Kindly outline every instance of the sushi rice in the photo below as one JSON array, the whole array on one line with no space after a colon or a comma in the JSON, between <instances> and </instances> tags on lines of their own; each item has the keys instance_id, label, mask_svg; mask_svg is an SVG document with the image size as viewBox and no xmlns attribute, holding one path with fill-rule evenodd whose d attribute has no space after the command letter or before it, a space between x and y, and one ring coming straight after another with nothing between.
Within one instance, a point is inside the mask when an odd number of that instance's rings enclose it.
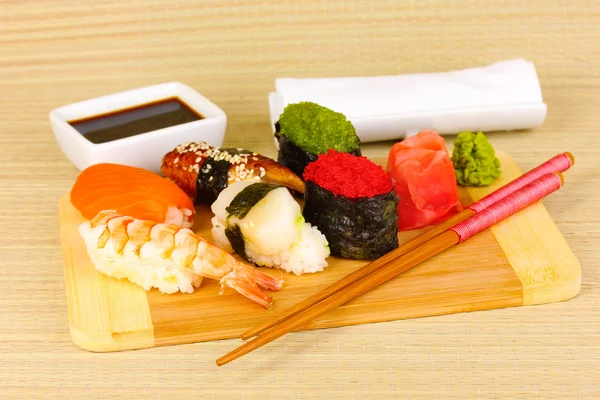
<instances>
[{"instance_id":1,"label":"sushi rice","mask_svg":"<svg viewBox=\"0 0 600 400\"><path fill-rule=\"evenodd\" d=\"M228 213L226 209L234 199L242 190L256 182L243 181L231 184L221 192L211 208L215 215L211 220L213 227L211 232L216 245L229 252L235 252L226 234L226 229L237 225L243 237L245 256L248 260L260 266L272 267L281 269L298 275L322 271L328 264L326 259L330 254L329 246L326 238L319 230L305 221L299 204L285 187L280 187L272 190L256 203L242 219Z\"/></svg>"},{"instance_id":2,"label":"sushi rice","mask_svg":"<svg viewBox=\"0 0 600 400\"><path fill-rule=\"evenodd\" d=\"M193 210L186 208L181 208L172 206L168 206L166 215L164 223L168 224L172 224L186 228L190 228L193 226L193 222L194 214Z\"/></svg>"},{"instance_id":3,"label":"sushi rice","mask_svg":"<svg viewBox=\"0 0 600 400\"><path fill-rule=\"evenodd\" d=\"M96 246L106 228L103 224L93 228L88 221L79 225L79 233L84 239L88 253L95 268L102 273L118 279L126 279L142 287L147 291L154 287L164 294L171 294L180 291L184 293L194 293L194 288L200 287L204 277L198 275L174 262L167 265L162 265L156 261L162 259L161 253L163 249L150 244L142 246L139 256L132 250L135 246L131 241L127 243L123 251L119 254L114 250L115 246L111 237L100 251ZM138 225L145 221L137 220L128 227L128 231L136 231Z\"/></svg>"}]
</instances>

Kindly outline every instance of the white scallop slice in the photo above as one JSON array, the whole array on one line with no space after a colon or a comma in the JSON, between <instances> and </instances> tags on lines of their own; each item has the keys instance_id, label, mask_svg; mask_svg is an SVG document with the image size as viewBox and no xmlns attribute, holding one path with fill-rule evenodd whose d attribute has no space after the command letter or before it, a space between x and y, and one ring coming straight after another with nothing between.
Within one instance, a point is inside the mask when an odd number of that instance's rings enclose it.
<instances>
[{"instance_id":1,"label":"white scallop slice","mask_svg":"<svg viewBox=\"0 0 600 400\"><path fill-rule=\"evenodd\" d=\"M239 182L235 182L230 185L220 192L216 200L212 203L211 208L212 211L215 215L218 221L224 224L227 217L226 207L228 207L231 202L235 197L239 193L245 188L256 182L246 181L241 181Z\"/></svg>"},{"instance_id":2,"label":"white scallop slice","mask_svg":"<svg viewBox=\"0 0 600 400\"><path fill-rule=\"evenodd\" d=\"M263 255L275 255L289 250L290 246L299 240L298 222L302 219L301 209L298 203L284 186L271 191L253 207L245 217L238 222L242 234L246 242L255 251Z\"/></svg>"}]
</instances>

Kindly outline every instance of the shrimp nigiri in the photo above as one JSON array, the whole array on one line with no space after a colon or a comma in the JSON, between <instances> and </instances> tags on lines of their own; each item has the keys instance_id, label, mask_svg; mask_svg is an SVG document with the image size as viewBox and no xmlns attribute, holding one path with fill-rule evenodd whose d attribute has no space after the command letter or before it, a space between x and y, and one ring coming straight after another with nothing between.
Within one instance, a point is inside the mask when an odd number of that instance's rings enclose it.
<instances>
[{"instance_id":1,"label":"shrimp nigiri","mask_svg":"<svg viewBox=\"0 0 600 400\"><path fill-rule=\"evenodd\" d=\"M195 287L199 287L204 277L220 281L222 294L225 286L229 286L241 294L266 308L271 308L272 298L261 291L258 286L274 291L282 287L283 281L238 260L222 249L209 243L189 229L171 224L158 223L126 216L111 210L100 211L92 220L82 223L79 227L79 233L83 237L88 254L96 269L109 276L120 279L125 278L149 291L153 286L166 294L178 292L192 293Z\"/></svg>"},{"instance_id":2,"label":"shrimp nigiri","mask_svg":"<svg viewBox=\"0 0 600 400\"><path fill-rule=\"evenodd\" d=\"M74 207L88 220L94 218L100 211L110 209L127 216L156 222L174 224L188 228L192 226L195 211L193 202L187 194L173 182L153 172L142 168L125 165L109 163L99 163L88 167L80 173L70 192L70 200Z\"/></svg>"}]
</instances>

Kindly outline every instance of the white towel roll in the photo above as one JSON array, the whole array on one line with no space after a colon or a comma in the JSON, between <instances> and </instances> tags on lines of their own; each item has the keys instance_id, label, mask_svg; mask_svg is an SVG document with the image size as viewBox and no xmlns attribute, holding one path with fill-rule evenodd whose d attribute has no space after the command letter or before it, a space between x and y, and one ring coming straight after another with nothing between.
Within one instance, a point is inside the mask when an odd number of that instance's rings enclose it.
<instances>
[{"instance_id":1,"label":"white towel roll","mask_svg":"<svg viewBox=\"0 0 600 400\"><path fill-rule=\"evenodd\" d=\"M535 128L543 123L547 111L534 65L523 58L498 62L484 67L446 72L367 77L303 78L278 78L275 83L276 91L269 94L270 117L274 126L286 105L303 101L311 101L344 114L353 124L361 141L366 142L401 138L424 129L434 130L441 134L453 134L463 131L504 131Z\"/></svg>"}]
</instances>

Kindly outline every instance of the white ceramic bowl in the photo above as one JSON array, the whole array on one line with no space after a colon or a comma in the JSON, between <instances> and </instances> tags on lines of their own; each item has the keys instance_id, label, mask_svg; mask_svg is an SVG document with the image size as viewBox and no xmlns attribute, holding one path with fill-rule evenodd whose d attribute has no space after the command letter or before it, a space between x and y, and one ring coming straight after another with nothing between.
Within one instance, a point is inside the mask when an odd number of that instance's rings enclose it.
<instances>
[{"instance_id":1,"label":"white ceramic bowl","mask_svg":"<svg viewBox=\"0 0 600 400\"><path fill-rule=\"evenodd\" d=\"M52 110L49 115L52 128L59 146L67 158L81 171L91 165L104 162L115 163L139 167L158 173L163 156L180 144L192 141L204 141L210 145L218 147L222 146L226 128L226 115L219 107L188 86L178 82L169 82L104 96L68 105ZM205 118L199 120L152 131L121 139L97 144L90 141L68 123L72 121L109 113L173 97L176 97Z\"/></svg>"}]
</instances>

